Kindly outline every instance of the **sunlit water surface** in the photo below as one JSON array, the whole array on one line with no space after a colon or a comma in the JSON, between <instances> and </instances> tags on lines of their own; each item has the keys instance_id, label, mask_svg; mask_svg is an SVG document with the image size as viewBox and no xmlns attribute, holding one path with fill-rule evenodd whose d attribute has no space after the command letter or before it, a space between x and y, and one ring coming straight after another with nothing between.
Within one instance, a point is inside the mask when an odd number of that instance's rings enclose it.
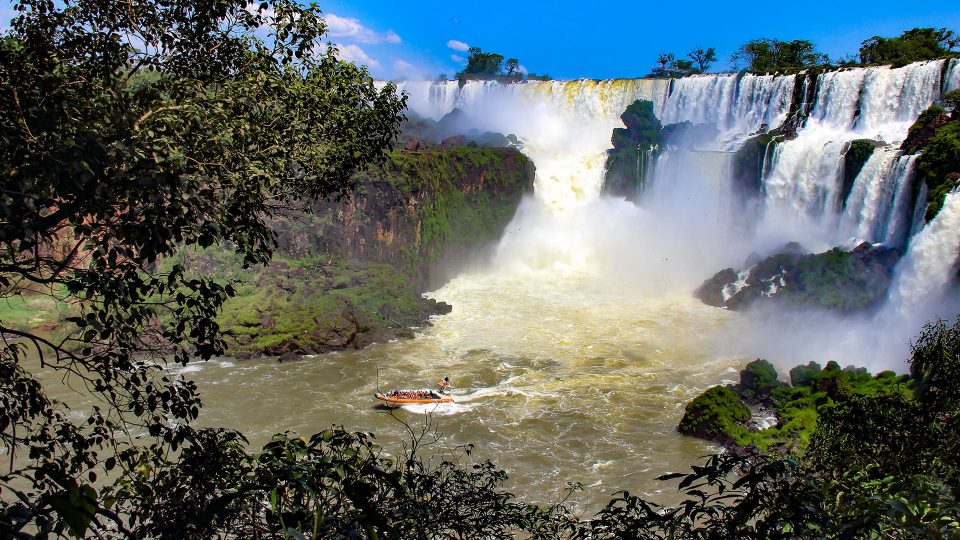
<instances>
[{"instance_id":1,"label":"sunlit water surface","mask_svg":"<svg viewBox=\"0 0 960 540\"><path fill-rule=\"evenodd\" d=\"M483 274L459 277L432 295L453 305L451 314L438 317L417 338L282 364L266 359L242 361L224 359L188 365L184 374L197 381L205 402L199 424L232 427L244 432L257 447L284 430L307 435L334 425L374 433L387 452L398 452L409 436L400 419L419 431L429 416L432 427L443 435L438 444L425 450L428 454L470 443L476 446L471 460L491 459L509 473L508 489L526 501L545 503L560 499L568 482L581 482L587 489L573 498L580 511L597 511L616 491L624 489L666 501L677 500L675 487L653 480L662 473L685 470L700 457L716 450L703 441L679 435L676 430L685 402L710 385L736 377L735 368L743 364L713 348L717 334L729 326L732 314L703 305L687 293L675 295L626 290L626 286L586 276L542 281L533 286L528 279ZM410 406L391 414L375 405L378 371L380 389L427 386L447 374L454 384L455 404L439 406Z\"/></svg>"}]
</instances>

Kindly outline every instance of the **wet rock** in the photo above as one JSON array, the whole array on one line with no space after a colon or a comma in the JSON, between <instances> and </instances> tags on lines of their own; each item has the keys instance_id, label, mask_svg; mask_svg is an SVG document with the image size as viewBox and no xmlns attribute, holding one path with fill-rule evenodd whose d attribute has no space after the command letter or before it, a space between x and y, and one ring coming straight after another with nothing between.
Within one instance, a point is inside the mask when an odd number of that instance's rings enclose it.
<instances>
[{"instance_id":1,"label":"wet rock","mask_svg":"<svg viewBox=\"0 0 960 540\"><path fill-rule=\"evenodd\" d=\"M284 353L277 358L277 363L283 363L296 361L302 359L301 355L291 351L287 351L289 352Z\"/></svg>"},{"instance_id":2,"label":"wet rock","mask_svg":"<svg viewBox=\"0 0 960 540\"><path fill-rule=\"evenodd\" d=\"M893 276L893 270L902 254L898 249L863 243L848 251L837 248L818 254L807 254L801 245L792 242L785 245L781 252L766 258L751 266L742 279L740 273L725 269L707 280L697 289L696 296L706 304L736 310L745 309L759 301L835 310L846 313L873 309L883 301Z\"/></svg>"},{"instance_id":3,"label":"wet rock","mask_svg":"<svg viewBox=\"0 0 960 540\"><path fill-rule=\"evenodd\" d=\"M781 248L779 252L783 254L794 255L804 255L808 253L808 252L800 243L793 241L787 243Z\"/></svg>"},{"instance_id":4,"label":"wet rock","mask_svg":"<svg viewBox=\"0 0 960 540\"><path fill-rule=\"evenodd\" d=\"M694 292L694 296L699 299L705 304L716 307L726 307L726 301L723 294L723 288L728 285L733 284L738 278L737 273L730 267L719 272L707 280Z\"/></svg>"},{"instance_id":5,"label":"wet rock","mask_svg":"<svg viewBox=\"0 0 960 540\"><path fill-rule=\"evenodd\" d=\"M444 302L437 301L426 297L421 304L421 314L426 318L435 315L442 315L450 313L453 309L452 306Z\"/></svg>"},{"instance_id":6,"label":"wet rock","mask_svg":"<svg viewBox=\"0 0 960 540\"><path fill-rule=\"evenodd\" d=\"M785 384L778 380L778 374L774 366L768 361L764 359L758 359L747 364L744 370L740 370L740 382L736 387L737 393L748 403L764 403L769 399L771 391Z\"/></svg>"}]
</instances>

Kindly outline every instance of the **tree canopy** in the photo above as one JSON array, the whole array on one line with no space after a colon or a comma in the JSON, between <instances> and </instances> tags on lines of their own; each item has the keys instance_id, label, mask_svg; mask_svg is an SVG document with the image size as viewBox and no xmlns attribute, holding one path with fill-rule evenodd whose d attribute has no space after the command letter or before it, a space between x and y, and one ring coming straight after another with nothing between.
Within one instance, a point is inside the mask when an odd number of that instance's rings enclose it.
<instances>
[{"instance_id":1,"label":"tree canopy","mask_svg":"<svg viewBox=\"0 0 960 540\"><path fill-rule=\"evenodd\" d=\"M702 49L704 48L697 48L687 54L689 60L676 57L673 53L662 53L658 55L657 62L660 65L652 70L653 75L659 77L680 77L698 73L704 73L716 59L716 53L714 48Z\"/></svg>"},{"instance_id":2,"label":"tree canopy","mask_svg":"<svg viewBox=\"0 0 960 540\"><path fill-rule=\"evenodd\" d=\"M766 72L807 67L817 65L825 64L829 62L827 55L819 52L811 41L803 40L783 41L776 39L762 38L749 41L737 49L731 57L731 65L754 72Z\"/></svg>"},{"instance_id":3,"label":"tree canopy","mask_svg":"<svg viewBox=\"0 0 960 540\"><path fill-rule=\"evenodd\" d=\"M899 37L889 38L875 36L863 41L859 50L860 61L865 64L882 63L888 63L899 66L918 61L940 58L948 54L960 44L960 38L952 31L945 28L936 29L932 28L915 28L903 32Z\"/></svg>"},{"instance_id":4,"label":"tree canopy","mask_svg":"<svg viewBox=\"0 0 960 540\"><path fill-rule=\"evenodd\" d=\"M707 71L712 63L717 60L716 52L714 48L711 47L706 49L700 48L695 49L686 55L697 65L697 70L702 73Z\"/></svg>"},{"instance_id":5,"label":"tree canopy","mask_svg":"<svg viewBox=\"0 0 960 540\"><path fill-rule=\"evenodd\" d=\"M471 80L486 80L521 81L525 79L536 80L550 80L548 75L539 76L531 73L527 74L517 58L509 58L505 60L504 56L496 53L486 52L479 47L470 47L467 63L463 71L457 73L457 77L460 81Z\"/></svg>"},{"instance_id":6,"label":"tree canopy","mask_svg":"<svg viewBox=\"0 0 960 540\"><path fill-rule=\"evenodd\" d=\"M110 488L95 488L98 471L148 485L163 474L165 456L196 435L189 422L197 417L201 403L193 384L170 374L163 365L169 359L181 363L222 353L224 341L213 316L234 288L186 272L181 265L161 272L159 261L186 246L228 245L252 265L268 260L276 241L266 219L294 201L343 193L357 168L380 160L397 131L404 104L391 84L378 90L366 70L338 59L336 47L321 44L326 26L319 10L290 0L271 0L257 5L238 0L129 0L21 0L14 5L18 15L0 43L0 168L5 172L0 192L0 299L6 302L43 295L69 305L69 327L47 335L0 323L0 440L10 453L9 467L0 476L0 489L7 495L0 502L0 537L31 527L43 533L81 532L107 519L116 530L137 527L139 516L129 508L109 508ZM97 402L85 423L71 419L69 407L48 398L44 382L56 379L94 395Z\"/></svg>"}]
</instances>

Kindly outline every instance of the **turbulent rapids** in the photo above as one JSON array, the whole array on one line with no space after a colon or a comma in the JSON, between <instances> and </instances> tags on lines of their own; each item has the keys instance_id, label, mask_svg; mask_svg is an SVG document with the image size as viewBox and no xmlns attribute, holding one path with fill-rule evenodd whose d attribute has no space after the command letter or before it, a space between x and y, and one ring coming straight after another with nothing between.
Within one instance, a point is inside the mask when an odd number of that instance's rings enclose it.
<instances>
[{"instance_id":1,"label":"turbulent rapids","mask_svg":"<svg viewBox=\"0 0 960 540\"><path fill-rule=\"evenodd\" d=\"M684 402L706 387L733 378L745 362L762 355L781 365L833 359L878 368L902 369L908 342L925 319L955 312L941 301L953 277L960 239L960 198L951 193L937 218L924 226L912 186L915 158L897 150L917 116L944 92L960 86L960 61L919 63L900 68L858 68L821 74L814 84L792 75L704 75L679 79L501 83L400 83L412 112L437 120L457 107L476 121L475 129L517 134L538 169L534 195L523 202L487 265L459 276L430 295L455 307L415 339L289 364L216 362L191 367L205 398L204 423L241 427L256 443L285 428L307 434L334 423L379 434L386 447L404 440L405 428L369 402L378 381L383 390L452 376L455 404L409 407L405 417L417 430L424 418L410 413L430 412L444 448L476 443L476 455L507 468L511 490L534 501L558 498L566 481L594 487L580 504L593 510L616 489L649 494L659 489L654 476L682 469L711 450L702 442L675 433ZM906 250L887 303L879 314L843 319L821 313L799 313L781 317L738 314L707 306L692 297L693 288L722 267L740 267L752 252L769 252L791 240L817 252L859 241L880 242ZM637 99L650 100L662 123L715 124L717 137L684 149L665 149L650 165L648 184L637 204L602 195L606 151L621 112ZM768 148L760 174L763 196L747 209L734 193L731 174L732 153L762 128L776 128L796 109L807 112L795 138ZM857 138L882 142L854 180L845 206L838 203L842 184L842 151Z\"/></svg>"}]
</instances>

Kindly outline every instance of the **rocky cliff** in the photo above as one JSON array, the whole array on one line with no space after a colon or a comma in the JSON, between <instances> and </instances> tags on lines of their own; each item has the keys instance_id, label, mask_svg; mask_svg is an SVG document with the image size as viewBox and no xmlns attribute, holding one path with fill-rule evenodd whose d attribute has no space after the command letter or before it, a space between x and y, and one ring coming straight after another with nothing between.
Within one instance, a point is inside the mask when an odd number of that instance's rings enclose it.
<instances>
[{"instance_id":1,"label":"rocky cliff","mask_svg":"<svg viewBox=\"0 0 960 540\"><path fill-rule=\"evenodd\" d=\"M365 346L400 336L413 336L410 328L427 324L431 315L449 311L450 307L421 297L421 293L442 284L460 269L485 255L509 222L523 195L533 190L534 164L514 148L463 147L393 152L384 166L365 171L355 178L355 190L346 198L317 201L310 208L291 212L273 222L278 239L277 255L265 269L243 270L222 254L209 251L193 255L192 267L242 282L237 296L227 301L219 321L228 332L230 353L241 357L264 354L286 358Z\"/></svg>"}]
</instances>

